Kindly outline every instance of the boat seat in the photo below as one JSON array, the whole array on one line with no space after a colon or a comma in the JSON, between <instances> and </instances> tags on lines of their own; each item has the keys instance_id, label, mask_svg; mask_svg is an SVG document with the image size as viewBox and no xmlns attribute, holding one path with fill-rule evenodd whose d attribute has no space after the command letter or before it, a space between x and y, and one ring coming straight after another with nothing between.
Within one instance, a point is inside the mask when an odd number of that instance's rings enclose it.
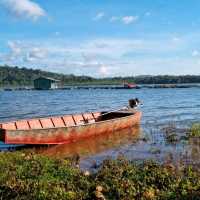
<instances>
[{"instance_id":1,"label":"boat seat","mask_svg":"<svg viewBox=\"0 0 200 200\"><path fill-rule=\"evenodd\" d=\"M93 115L91 114L93 113L87 113L83 114L83 116L85 123L94 123L95 121L95 119Z\"/></svg>"},{"instance_id":2,"label":"boat seat","mask_svg":"<svg viewBox=\"0 0 200 200\"><path fill-rule=\"evenodd\" d=\"M73 115L73 117L75 121L76 125L84 125L85 123L85 119L84 121L83 115Z\"/></svg>"},{"instance_id":3,"label":"boat seat","mask_svg":"<svg viewBox=\"0 0 200 200\"><path fill-rule=\"evenodd\" d=\"M95 112L97 113L92 113L93 117L94 117L95 121L98 121L98 119L101 115L101 113L99 112Z\"/></svg>"},{"instance_id":4,"label":"boat seat","mask_svg":"<svg viewBox=\"0 0 200 200\"><path fill-rule=\"evenodd\" d=\"M41 129L42 127L41 123L40 123L39 119L30 119L32 120L28 120L29 124L31 129Z\"/></svg>"},{"instance_id":5,"label":"boat seat","mask_svg":"<svg viewBox=\"0 0 200 200\"><path fill-rule=\"evenodd\" d=\"M70 115L66 115L62 117L62 118L65 123L66 127L68 127L76 125L74 120L72 116Z\"/></svg>"},{"instance_id":6,"label":"boat seat","mask_svg":"<svg viewBox=\"0 0 200 200\"><path fill-rule=\"evenodd\" d=\"M43 129L44 128L54 128L55 127L51 119L52 118L41 118L40 121Z\"/></svg>"},{"instance_id":7,"label":"boat seat","mask_svg":"<svg viewBox=\"0 0 200 200\"><path fill-rule=\"evenodd\" d=\"M16 121L16 128L20 130L29 130L30 129L30 125L28 121L26 120L22 120L20 121Z\"/></svg>"},{"instance_id":8,"label":"boat seat","mask_svg":"<svg viewBox=\"0 0 200 200\"><path fill-rule=\"evenodd\" d=\"M61 127L65 127L66 125L64 120L63 117L53 117L51 118L54 124L54 125L56 128Z\"/></svg>"}]
</instances>

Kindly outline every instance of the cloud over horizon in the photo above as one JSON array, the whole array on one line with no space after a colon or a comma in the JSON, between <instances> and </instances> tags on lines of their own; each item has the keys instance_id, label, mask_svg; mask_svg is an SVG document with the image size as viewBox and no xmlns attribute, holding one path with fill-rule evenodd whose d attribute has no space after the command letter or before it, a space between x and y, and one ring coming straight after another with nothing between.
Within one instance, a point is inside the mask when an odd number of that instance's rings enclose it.
<instances>
[{"instance_id":1,"label":"cloud over horizon","mask_svg":"<svg viewBox=\"0 0 200 200\"><path fill-rule=\"evenodd\" d=\"M86 74L97 77L112 76L128 76L132 71L132 75L155 74L166 74L168 73L173 74L173 68L176 68L176 73L180 70L180 74L187 73L192 69L199 67L200 57L197 53L197 51L189 52L190 57L183 59L178 56L186 47L189 42L185 39L178 40L178 42L175 41L170 37L163 39L141 39L103 38L86 40L76 43L68 43L63 40L59 42L51 40L46 42L42 41L40 42L28 41L8 41L8 52L0 55L1 61L0 63L4 63L8 64L13 63L16 65L20 64L24 66L36 66L43 67L43 69L56 72L69 73ZM169 56L169 52L174 55L175 56ZM162 71L158 69L162 67Z\"/></svg>"}]
</instances>

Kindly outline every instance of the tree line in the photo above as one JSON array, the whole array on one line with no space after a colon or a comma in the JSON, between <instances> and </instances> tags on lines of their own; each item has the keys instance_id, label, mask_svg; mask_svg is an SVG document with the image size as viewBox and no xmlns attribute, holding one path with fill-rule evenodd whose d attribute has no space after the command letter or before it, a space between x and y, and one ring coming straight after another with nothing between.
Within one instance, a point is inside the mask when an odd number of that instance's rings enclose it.
<instances>
[{"instance_id":1,"label":"tree line","mask_svg":"<svg viewBox=\"0 0 200 200\"><path fill-rule=\"evenodd\" d=\"M167 75L159 75L155 76L149 75L138 76L124 77L117 77L99 78L95 78L87 76L76 76L72 74L65 75L65 74L56 73L44 71L37 69L31 69L25 68L5 66L7 65L3 66L0 66L0 85L1 87L8 86L32 86L33 84L33 80L41 76L48 77L49 77L60 80L61 84L64 85L78 85L89 84L87 85L96 84L123 84L124 82L140 84L170 84L193 83L200 83L200 75L181 75L177 76Z\"/></svg>"}]
</instances>

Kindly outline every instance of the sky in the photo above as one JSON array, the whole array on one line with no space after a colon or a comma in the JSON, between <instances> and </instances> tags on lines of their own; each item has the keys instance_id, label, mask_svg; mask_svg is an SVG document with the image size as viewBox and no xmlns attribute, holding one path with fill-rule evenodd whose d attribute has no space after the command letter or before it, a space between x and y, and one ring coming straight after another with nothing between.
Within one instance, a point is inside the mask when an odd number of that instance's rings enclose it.
<instances>
[{"instance_id":1,"label":"sky","mask_svg":"<svg viewBox=\"0 0 200 200\"><path fill-rule=\"evenodd\" d=\"M183 75L187 74L200 75L200 0L55 0L0 0L0 65L7 65L24 67L68 74L83 75L87 75L95 77L150 75Z\"/></svg>"}]
</instances>

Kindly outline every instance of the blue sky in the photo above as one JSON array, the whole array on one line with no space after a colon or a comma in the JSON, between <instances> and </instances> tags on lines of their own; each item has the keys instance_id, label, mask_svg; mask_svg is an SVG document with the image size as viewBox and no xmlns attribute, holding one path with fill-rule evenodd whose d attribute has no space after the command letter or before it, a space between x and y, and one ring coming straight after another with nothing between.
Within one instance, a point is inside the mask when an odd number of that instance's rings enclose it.
<instances>
[{"instance_id":1,"label":"blue sky","mask_svg":"<svg viewBox=\"0 0 200 200\"><path fill-rule=\"evenodd\" d=\"M68 74L87 75L98 77L111 76L144 75L149 74L153 75L164 74L170 74L174 75L183 74L200 74L200 0L194 0L108 0L11 0L0 0L0 64L23 66L30 68L37 68L50 71Z\"/></svg>"}]
</instances>

